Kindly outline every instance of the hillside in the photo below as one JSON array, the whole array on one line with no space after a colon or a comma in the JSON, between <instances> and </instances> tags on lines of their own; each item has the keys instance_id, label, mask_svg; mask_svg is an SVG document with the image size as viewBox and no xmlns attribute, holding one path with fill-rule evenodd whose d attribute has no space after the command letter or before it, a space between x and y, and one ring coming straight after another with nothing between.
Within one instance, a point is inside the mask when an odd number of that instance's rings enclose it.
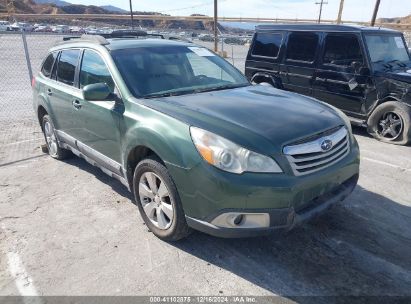
<instances>
[{"instance_id":1,"label":"hillside","mask_svg":"<svg viewBox=\"0 0 411 304\"><path fill-rule=\"evenodd\" d=\"M411 24L411 15L410 15L403 17L385 18L379 18L378 17L377 22L384 23L388 23L405 24Z\"/></svg>"},{"instance_id":2,"label":"hillside","mask_svg":"<svg viewBox=\"0 0 411 304\"><path fill-rule=\"evenodd\" d=\"M79 5L71 4L65 1L53 0L14 0L15 12L19 14L47 14L52 15L57 14L108 14L107 19L102 19L94 20L91 17L89 21L96 21L116 25L128 25L130 24L129 20L115 20L109 17L110 14L120 14L123 12L116 11L112 6L106 7ZM153 28L174 29L208 30L212 30L213 26L213 22L174 20L141 20L135 19L135 25L138 26ZM50 16L49 18L45 17L40 19L36 17L35 22L39 21L52 24L57 22L57 21ZM160 13L135 11L135 15L161 15ZM6 13L6 0L0 0L0 12ZM74 24L75 22L66 19L66 24ZM67 5L61 6L56 5L55 3L68 3ZM220 30L224 29L220 24L219 26ZM53 1L52 4L42 2L50 2ZM57 23L62 23L61 19ZM28 19L24 21L32 21Z\"/></svg>"}]
</instances>

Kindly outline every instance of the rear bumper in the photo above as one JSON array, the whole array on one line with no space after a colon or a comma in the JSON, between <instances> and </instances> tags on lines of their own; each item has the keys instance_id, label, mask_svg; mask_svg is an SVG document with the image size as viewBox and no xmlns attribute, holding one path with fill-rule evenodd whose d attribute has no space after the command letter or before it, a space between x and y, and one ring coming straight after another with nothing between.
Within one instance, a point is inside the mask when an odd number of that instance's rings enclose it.
<instances>
[{"instance_id":1,"label":"rear bumper","mask_svg":"<svg viewBox=\"0 0 411 304\"><path fill-rule=\"evenodd\" d=\"M192 228L217 237L233 238L257 236L271 233L275 231L286 231L298 226L307 221L320 215L335 204L342 201L352 193L358 181L358 174L355 174L332 190L315 198L308 203L306 208L296 211L292 208L270 209L229 209L222 210L217 214L212 217L215 217L224 212L236 212L259 213L268 213L270 217L270 226L265 228L224 228L216 226L206 221L186 216L187 224Z\"/></svg>"}]
</instances>

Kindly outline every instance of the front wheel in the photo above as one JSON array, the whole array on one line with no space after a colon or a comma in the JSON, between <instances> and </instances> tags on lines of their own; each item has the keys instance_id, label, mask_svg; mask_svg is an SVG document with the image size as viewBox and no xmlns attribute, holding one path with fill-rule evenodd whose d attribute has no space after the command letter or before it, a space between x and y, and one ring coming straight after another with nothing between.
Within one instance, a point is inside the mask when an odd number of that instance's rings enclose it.
<instances>
[{"instance_id":1,"label":"front wheel","mask_svg":"<svg viewBox=\"0 0 411 304\"><path fill-rule=\"evenodd\" d=\"M185 216L179 196L175 185L165 166L156 158L148 158L141 161L136 167L133 178L133 190L135 199L141 215L148 228L158 237L163 240L170 241L176 241L185 237L191 232L186 222Z\"/></svg>"},{"instance_id":2,"label":"front wheel","mask_svg":"<svg viewBox=\"0 0 411 304\"><path fill-rule=\"evenodd\" d=\"M391 101L382 104L377 107L371 115L368 121L368 131L372 136L381 141L399 145L405 145L409 143L411 139L411 108L408 106L399 102Z\"/></svg>"}]
</instances>

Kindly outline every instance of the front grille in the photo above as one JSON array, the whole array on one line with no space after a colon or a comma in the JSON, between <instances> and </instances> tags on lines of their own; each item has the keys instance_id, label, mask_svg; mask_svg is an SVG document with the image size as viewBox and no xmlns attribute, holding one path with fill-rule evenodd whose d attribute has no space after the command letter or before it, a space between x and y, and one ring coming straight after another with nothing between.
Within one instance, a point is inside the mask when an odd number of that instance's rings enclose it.
<instances>
[{"instance_id":1,"label":"front grille","mask_svg":"<svg viewBox=\"0 0 411 304\"><path fill-rule=\"evenodd\" d=\"M295 144L284 147L283 152L289 161L295 175L306 175L323 169L336 163L345 157L349 152L350 148L349 139L349 135L345 127L342 127L332 133L316 139L299 144ZM328 143L328 147L324 148L324 143ZM331 143L331 148L329 148L330 141Z\"/></svg>"}]
</instances>

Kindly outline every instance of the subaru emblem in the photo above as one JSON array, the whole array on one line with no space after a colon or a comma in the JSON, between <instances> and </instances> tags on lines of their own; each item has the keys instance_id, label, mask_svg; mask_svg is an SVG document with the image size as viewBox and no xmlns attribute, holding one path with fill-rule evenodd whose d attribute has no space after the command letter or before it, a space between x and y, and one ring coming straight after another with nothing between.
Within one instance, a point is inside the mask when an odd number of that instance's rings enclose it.
<instances>
[{"instance_id":1,"label":"subaru emblem","mask_svg":"<svg viewBox=\"0 0 411 304\"><path fill-rule=\"evenodd\" d=\"M333 146L333 144L331 140L327 139L323 141L322 141L321 145L321 149L325 152L331 150L331 149Z\"/></svg>"}]
</instances>

